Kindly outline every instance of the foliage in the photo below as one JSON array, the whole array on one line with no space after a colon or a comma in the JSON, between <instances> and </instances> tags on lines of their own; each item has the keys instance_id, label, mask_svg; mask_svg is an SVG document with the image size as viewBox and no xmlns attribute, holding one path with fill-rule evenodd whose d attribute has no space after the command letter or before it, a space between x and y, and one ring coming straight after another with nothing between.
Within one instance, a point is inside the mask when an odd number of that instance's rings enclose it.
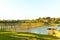
<instances>
[{"instance_id":1,"label":"foliage","mask_svg":"<svg viewBox=\"0 0 60 40\"><path fill-rule=\"evenodd\" d=\"M38 23L42 25L43 24L44 25L48 24L46 25L51 25L51 23L56 24L60 24L60 18L54 18L46 17L42 18L38 17L40 18L29 20L0 20L0 23L6 23L4 24L9 23L18 23L16 24L21 23Z\"/></svg>"}]
</instances>

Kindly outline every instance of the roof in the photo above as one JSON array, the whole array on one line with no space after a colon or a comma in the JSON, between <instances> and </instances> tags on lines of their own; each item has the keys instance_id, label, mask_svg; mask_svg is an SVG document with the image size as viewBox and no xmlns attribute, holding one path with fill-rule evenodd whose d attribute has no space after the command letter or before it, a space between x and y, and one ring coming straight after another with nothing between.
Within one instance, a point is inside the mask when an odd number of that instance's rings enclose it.
<instances>
[{"instance_id":1,"label":"roof","mask_svg":"<svg viewBox=\"0 0 60 40\"><path fill-rule=\"evenodd\" d=\"M56 28L47 28L47 30L56 30Z\"/></svg>"}]
</instances>

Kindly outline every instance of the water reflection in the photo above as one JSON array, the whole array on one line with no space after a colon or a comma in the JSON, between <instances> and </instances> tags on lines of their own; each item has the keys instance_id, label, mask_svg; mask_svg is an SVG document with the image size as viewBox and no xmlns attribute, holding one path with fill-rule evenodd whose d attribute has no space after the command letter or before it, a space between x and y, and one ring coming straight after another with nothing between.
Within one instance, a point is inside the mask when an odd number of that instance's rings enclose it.
<instances>
[{"instance_id":1,"label":"water reflection","mask_svg":"<svg viewBox=\"0 0 60 40\"><path fill-rule=\"evenodd\" d=\"M40 34L47 34L47 30L46 32L47 28L52 27L50 26L43 26L41 27L33 28L28 30L28 32L30 32ZM56 26L54 27L58 29L56 30L60 30L60 26Z\"/></svg>"}]
</instances>

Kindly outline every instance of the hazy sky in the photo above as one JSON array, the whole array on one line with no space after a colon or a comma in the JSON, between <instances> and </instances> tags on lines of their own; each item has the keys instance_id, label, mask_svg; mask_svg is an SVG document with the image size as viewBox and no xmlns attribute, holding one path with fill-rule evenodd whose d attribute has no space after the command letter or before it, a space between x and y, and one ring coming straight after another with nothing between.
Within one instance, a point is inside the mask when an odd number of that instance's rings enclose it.
<instances>
[{"instance_id":1,"label":"hazy sky","mask_svg":"<svg viewBox=\"0 0 60 40\"><path fill-rule=\"evenodd\" d=\"M0 0L0 19L34 19L35 18L48 16L53 17L60 17L60 0Z\"/></svg>"}]
</instances>

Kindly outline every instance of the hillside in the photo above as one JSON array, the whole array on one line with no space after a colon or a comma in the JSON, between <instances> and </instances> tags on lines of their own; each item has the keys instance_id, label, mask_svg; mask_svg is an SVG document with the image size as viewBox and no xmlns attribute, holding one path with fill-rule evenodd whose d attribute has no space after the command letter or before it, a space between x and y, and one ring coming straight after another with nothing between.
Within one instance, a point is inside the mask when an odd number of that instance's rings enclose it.
<instances>
[{"instance_id":1,"label":"hillside","mask_svg":"<svg viewBox=\"0 0 60 40\"><path fill-rule=\"evenodd\" d=\"M58 40L58 38L53 36L45 35L32 33L22 32L16 33L18 32L0 32L0 40Z\"/></svg>"}]
</instances>

